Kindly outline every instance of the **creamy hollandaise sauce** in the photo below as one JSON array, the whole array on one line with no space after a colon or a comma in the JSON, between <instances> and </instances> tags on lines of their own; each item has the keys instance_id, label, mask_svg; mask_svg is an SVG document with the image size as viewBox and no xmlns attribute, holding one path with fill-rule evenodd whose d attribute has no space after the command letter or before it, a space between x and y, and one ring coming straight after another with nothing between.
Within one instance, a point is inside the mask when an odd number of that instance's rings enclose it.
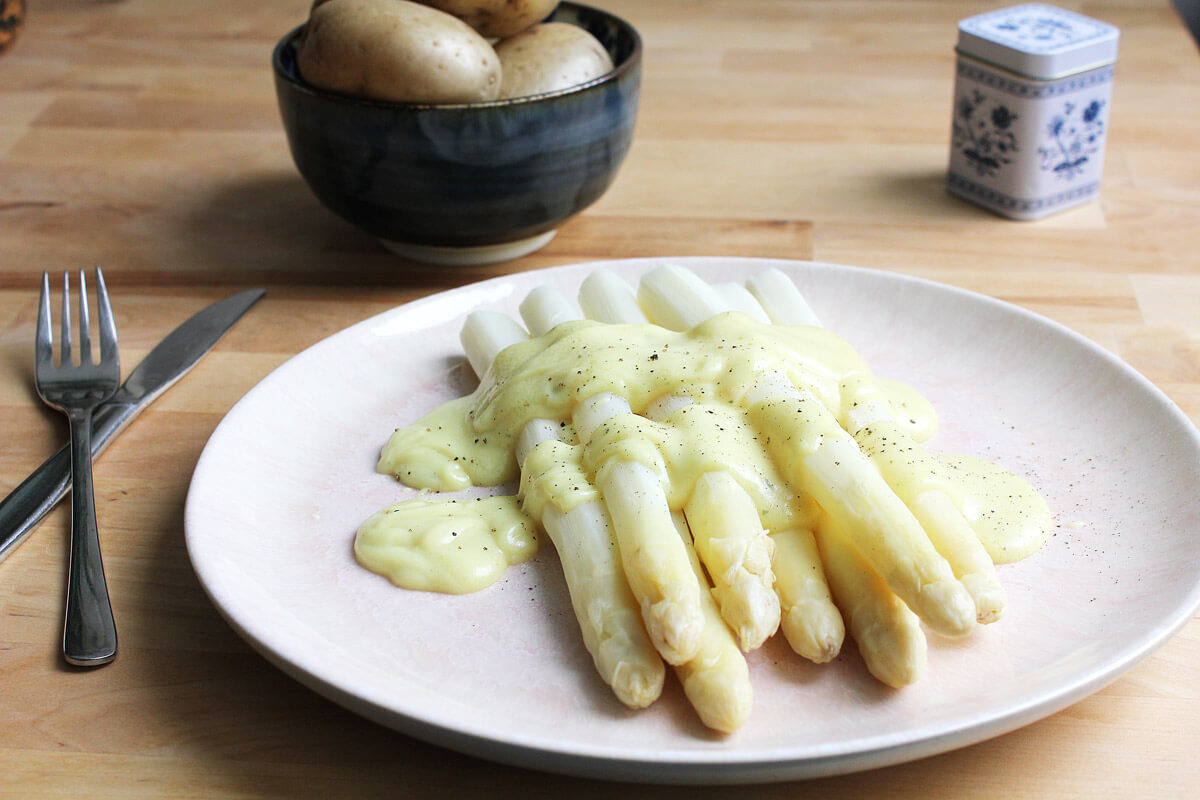
<instances>
[{"instance_id":1,"label":"creamy hollandaise sauce","mask_svg":"<svg viewBox=\"0 0 1200 800\"><path fill-rule=\"evenodd\" d=\"M672 510L683 509L700 475L717 470L728 472L750 495L768 532L816 527L820 510L812 498L785 479L787 452L806 452L820 445L823 424L848 430L891 485L914 491L941 490L954 500L996 563L1015 561L1035 551L1047 538L1052 523L1047 506L1032 486L1003 468L966 456L935 456L918 446L936 433L937 416L927 400L906 384L876 378L849 344L825 328L762 324L739 313L725 313L681 333L650 325L615 325L586 321L563 322L544 335L504 348L472 394L444 404L413 425L396 430L383 449L376 469L414 488L448 493L521 481L517 496L473 500L419 496L373 515L359 530L354 551L361 564L403 587L457 593L479 590L497 579L507 566L532 558L537 549L537 522L548 502L565 514L580 503L598 499L597 478L613 463L635 461L660 477ZM821 423L807 426L797 441L779 442L773 422L782 405L746 397L761 375L776 373L819 403ZM577 403L604 391L628 399L632 413L609 418L581 444L570 419ZM539 443L526 457L523 471L517 463L516 443L526 423L548 419L559 423L559 439ZM857 427L854 409L865 403L883 404L889 420ZM654 415L652 405L665 397L686 398L666 414Z\"/></svg>"},{"instance_id":2,"label":"creamy hollandaise sauce","mask_svg":"<svg viewBox=\"0 0 1200 800\"><path fill-rule=\"evenodd\" d=\"M374 514L359 529L355 542L355 554L360 562L405 588L459 594L477 591L495 582L508 566L528 560L537 552L536 525L521 509L515 497L500 496L472 500L420 497L395 504Z\"/></svg>"}]
</instances>

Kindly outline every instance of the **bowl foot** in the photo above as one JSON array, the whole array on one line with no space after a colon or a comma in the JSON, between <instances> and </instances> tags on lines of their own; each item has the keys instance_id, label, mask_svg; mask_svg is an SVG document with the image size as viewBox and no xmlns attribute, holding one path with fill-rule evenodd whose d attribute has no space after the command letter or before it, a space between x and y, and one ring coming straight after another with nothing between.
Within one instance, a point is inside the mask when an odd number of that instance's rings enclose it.
<instances>
[{"instance_id":1,"label":"bowl foot","mask_svg":"<svg viewBox=\"0 0 1200 800\"><path fill-rule=\"evenodd\" d=\"M381 238L380 242L391 252L409 259L435 265L450 266L469 266L489 264L510 260L529 254L545 246L555 235L555 229L534 236L512 242L490 245L463 247L425 245L401 242Z\"/></svg>"}]
</instances>

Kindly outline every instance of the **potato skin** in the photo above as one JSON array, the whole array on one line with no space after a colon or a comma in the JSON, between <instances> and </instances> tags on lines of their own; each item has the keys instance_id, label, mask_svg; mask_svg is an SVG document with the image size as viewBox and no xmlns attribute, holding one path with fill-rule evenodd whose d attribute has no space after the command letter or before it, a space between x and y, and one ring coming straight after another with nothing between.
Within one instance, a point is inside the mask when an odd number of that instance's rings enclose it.
<instances>
[{"instance_id":1,"label":"potato skin","mask_svg":"<svg viewBox=\"0 0 1200 800\"><path fill-rule=\"evenodd\" d=\"M13 46L24 24L25 14L25 0L0 0L0 54Z\"/></svg>"},{"instance_id":2,"label":"potato skin","mask_svg":"<svg viewBox=\"0 0 1200 800\"><path fill-rule=\"evenodd\" d=\"M559 0L417 0L458 17L487 38L503 38L511 36L546 18L557 7Z\"/></svg>"},{"instance_id":3,"label":"potato skin","mask_svg":"<svg viewBox=\"0 0 1200 800\"><path fill-rule=\"evenodd\" d=\"M489 43L466 24L448 14L408 0L325 0L314 7L297 53L297 65L303 79L317 87L353 96L388 101L445 104L495 100L501 84L499 60Z\"/></svg>"},{"instance_id":4,"label":"potato skin","mask_svg":"<svg viewBox=\"0 0 1200 800\"><path fill-rule=\"evenodd\" d=\"M537 25L496 44L495 49L501 64L502 82L499 97L504 98L520 97L554 91L583 83L608 73L614 68L610 55L595 37L581 27L562 22L550 22Z\"/></svg>"}]
</instances>

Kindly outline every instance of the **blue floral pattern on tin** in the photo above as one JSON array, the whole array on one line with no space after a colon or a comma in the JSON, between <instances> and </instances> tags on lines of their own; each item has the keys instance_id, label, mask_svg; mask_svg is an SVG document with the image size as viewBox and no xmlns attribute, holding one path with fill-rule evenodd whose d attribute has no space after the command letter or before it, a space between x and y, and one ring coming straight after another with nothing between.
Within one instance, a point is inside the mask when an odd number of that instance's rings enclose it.
<instances>
[{"instance_id":1,"label":"blue floral pattern on tin","mask_svg":"<svg viewBox=\"0 0 1200 800\"><path fill-rule=\"evenodd\" d=\"M956 108L953 126L953 146L961 151L965 159L980 176L992 176L1012 161L1012 154L1020 150L1012 126L1019 116L1004 104L994 102L983 92L974 89L970 94L960 97Z\"/></svg>"},{"instance_id":2,"label":"blue floral pattern on tin","mask_svg":"<svg viewBox=\"0 0 1200 800\"><path fill-rule=\"evenodd\" d=\"M1105 131L1105 121L1101 115L1105 104L1096 98L1084 105L1068 102L1064 104L1062 113L1054 116L1047 126L1048 143L1039 147L1040 166L1043 171L1053 172L1059 179L1072 180L1084 171L1085 167L1102 148Z\"/></svg>"}]
</instances>

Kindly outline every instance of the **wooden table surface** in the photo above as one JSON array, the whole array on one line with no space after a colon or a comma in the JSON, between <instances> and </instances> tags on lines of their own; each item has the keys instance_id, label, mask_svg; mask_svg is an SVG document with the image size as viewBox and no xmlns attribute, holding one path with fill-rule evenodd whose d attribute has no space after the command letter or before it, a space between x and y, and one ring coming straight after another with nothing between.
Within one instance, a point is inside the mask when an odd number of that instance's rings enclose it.
<instances>
[{"instance_id":1,"label":"wooden table surface","mask_svg":"<svg viewBox=\"0 0 1200 800\"><path fill-rule=\"evenodd\" d=\"M999 4L929 0L822 2L775 0L607 0L602 4L638 25L646 45L643 98L634 148L612 190L539 253L500 266L447 270L404 263L318 205L292 166L278 117L268 62L275 39L303 20L308 0L92 2L46 0L32 4L25 30L0 61L0 489L5 494L66 439L63 419L40 404L32 388L32 338L39 273L103 264L114 294L126 370L188 314L237 289L263 285L270 293L201 364L132 425L96 465L97 506L122 648L116 663L91 672L68 669L58 657L69 512L61 506L0 569L0 797L608 797L891 797L1194 797L1200 780L1200 623L1195 622L1110 687L1041 722L981 744L913 763L848 776L740 789L623 787L500 766L430 746L361 719L300 686L250 650L211 607L189 565L183 539L183 500L200 451L224 413L274 366L347 325L431 292L497 274L599 258L671 255L730 255L812 258L922 276L1002 298L1064 323L1121 356L1165 391L1196 422L1200 414L1200 55L1167 0L1110 0L1065 4L1122 30L1103 195L1098 203L1035 223L1011 223L950 197L944 191L956 20Z\"/></svg>"}]
</instances>

